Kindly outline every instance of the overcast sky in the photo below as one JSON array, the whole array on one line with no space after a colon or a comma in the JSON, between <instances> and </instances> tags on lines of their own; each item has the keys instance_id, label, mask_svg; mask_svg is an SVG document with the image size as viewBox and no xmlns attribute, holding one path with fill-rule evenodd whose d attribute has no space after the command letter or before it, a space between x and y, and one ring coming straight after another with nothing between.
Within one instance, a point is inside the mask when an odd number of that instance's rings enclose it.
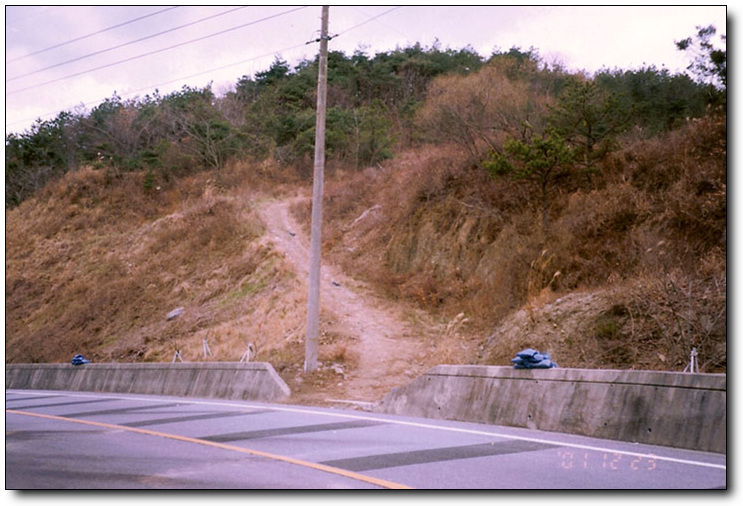
<instances>
[{"instance_id":1,"label":"overcast sky","mask_svg":"<svg viewBox=\"0 0 743 506\"><path fill-rule=\"evenodd\" d=\"M231 6L5 6L6 51L6 133L26 130L36 118L50 119L63 110L89 110L115 92L124 99L148 94L157 88L163 95L185 86L202 87L211 82L217 95L231 88L239 77L267 69L278 56L292 64L315 57L319 45L307 42L319 37L321 6ZM420 42L426 48L438 41L442 49L470 47L483 56L515 47L536 49L544 61L561 63L571 70L595 71L604 68L636 69L651 65L681 73L689 63L688 56L677 50L673 42L695 34L697 26L715 25L719 33L726 33L727 6L675 6L553 7L433 6L330 6L331 50L340 50L349 55L360 49L371 55Z\"/></svg>"}]
</instances>

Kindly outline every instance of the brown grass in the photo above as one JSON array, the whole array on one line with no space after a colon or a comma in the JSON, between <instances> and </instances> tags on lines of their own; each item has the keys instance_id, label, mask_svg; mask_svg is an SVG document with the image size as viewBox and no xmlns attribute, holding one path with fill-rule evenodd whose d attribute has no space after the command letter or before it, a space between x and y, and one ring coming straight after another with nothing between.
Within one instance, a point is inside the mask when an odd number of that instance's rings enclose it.
<instances>
[{"instance_id":1,"label":"brown grass","mask_svg":"<svg viewBox=\"0 0 743 506\"><path fill-rule=\"evenodd\" d=\"M708 372L726 371L726 175L726 121L713 117L693 122L663 138L636 143L606 159L601 175L577 188L561 188L550 209L550 227L544 234L532 191L523 183L489 178L453 146L430 146L401 153L383 167L348 173L338 168L325 185L324 261L336 263L349 275L368 282L385 297L415 304L437 323L426 337L435 360L452 363L479 362L506 365L518 350L527 347L547 350L562 367L637 367L680 371L693 346L699 349L701 367ZM314 375L302 375L305 294L290 267L266 239L255 209L257 199L296 190L297 178L268 161L260 165L235 164L218 172L205 172L144 187L141 175L84 169L67 175L6 214L6 361L11 362L67 362L78 352L96 361L171 361L177 348L186 360L239 360L250 342L258 349L257 359L271 361L296 391L326 390L329 398L345 379L337 368L357 364L349 339L324 317L321 361L325 365ZM310 206L306 202L293 209L303 223L309 223ZM185 307L183 316L168 322L164 316L175 307ZM203 357L203 339L207 340L213 355Z\"/></svg>"},{"instance_id":2,"label":"brown grass","mask_svg":"<svg viewBox=\"0 0 743 506\"><path fill-rule=\"evenodd\" d=\"M291 299L293 275L276 252L262 241L262 225L253 210L256 194L251 187L256 178L249 167L234 167L219 173L200 173L148 191L142 184L142 174L120 174L112 181L105 172L86 169L71 173L46 188L40 195L6 214L6 360L13 362L66 362L77 352L99 361L160 361L172 359L177 346L192 360L200 357L204 337L210 339L215 360L239 360L249 341L261 341L260 322L264 329L286 323L278 315L278 322L265 323L266 317L285 297ZM165 315L179 305L185 308L184 316L167 323ZM264 353L278 344L269 340L257 343Z\"/></svg>"},{"instance_id":3,"label":"brown grass","mask_svg":"<svg viewBox=\"0 0 743 506\"><path fill-rule=\"evenodd\" d=\"M558 193L550 210L550 228L542 232L535 197L526 185L487 177L483 172L462 162L467 159L454 147L440 146L410 151L389 162L384 169L372 169L332 179L326 186L324 245L330 256L348 272L371 283L388 296L411 301L445 321L461 313L467 315L469 332L489 332L522 308L535 314L568 293L607 293L592 314L582 314L583 324L567 342L544 343L556 347L567 364L578 367L645 367L676 370L693 346L704 347L708 370L724 370L726 333L724 288L726 276L726 119L713 117L694 121L662 138L636 143L606 159L600 175ZM519 351L513 347L541 342L538 336L521 337L506 347L508 354ZM296 211L309 217L309 205Z\"/></svg>"}]
</instances>

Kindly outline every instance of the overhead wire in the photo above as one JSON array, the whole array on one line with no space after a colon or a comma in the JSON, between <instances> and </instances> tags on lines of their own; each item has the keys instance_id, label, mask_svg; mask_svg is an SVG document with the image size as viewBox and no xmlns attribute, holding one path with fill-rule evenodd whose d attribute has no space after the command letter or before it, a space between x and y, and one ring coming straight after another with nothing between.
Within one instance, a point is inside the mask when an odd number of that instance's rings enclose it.
<instances>
[{"instance_id":1,"label":"overhead wire","mask_svg":"<svg viewBox=\"0 0 743 506\"><path fill-rule=\"evenodd\" d=\"M378 23L388 29L396 32L407 39L411 40L415 39L412 37L407 33L402 32L397 28L393 26L378 21ZM390 13L397 9L392 9L382 14L367 21L377 20L380 17ZM367 17L372 17L360 9L354 6L354 10L362 14Z\"/></svg>"},{"instance_id":2,"label":"overhead wire","mask_svg":"<svg viewBox=\"0 0 743 506\"><path fill-rule=\"evenodd\" d=\"M243 60L218 67L208 69L197 73L179 77L171 80L145 86L120 95L121 98L133 95L146 90L150 90L173 83L200 76L235 66L247 63L279 53L304 47L306 43L303 43L288 47ZM40 115L35 118L29 118L8 123L5 125L12 125L32 121L38 118L48 117L59 113L59 111L56 111ZM90 101L88 106L93 106L102 103L106 98Z\"/></svg>"},{"instance_id":3,"label":"overhead wire","mask_svg":"<svg viewBox=\"0 0 743 506\"><path fill-rule=\"evenodd\" d=\"M307 7L302 6L256 20L227 29L194 39L134 56L96 67L47 81L34 85L6 92L6 96L12 95L51 84L99 70L112 67L118 65L177 48L185 46L253 25L298 11Z\"/></svg>"},{"instance_id":4,"label":"overhead wire","mask_svg":"<svg viewBox=\"0 0 743 506\"><path fill-rule=\"evenodd\" d=\"M145 86L121 95L122 98L128 96L135 95L140 92L147 90L157 89L159 86L163 86L188 79L201 76L213 72L240 65L276 54L294 50L306 46L305 42L266 53L236 62L218 67L208 69L197 73L179 77L171 80ZM33 118L29 118L8 123L5 126L28 122L58 114L60 111L55 111L40 115ZM87 106L93 106L102 103L106 98L91 101ZM68 107L63 110L71 109Z\"/></svg>"},{"instance_id":5,"label":"overhead wire","mask_svg":"<svg viewBox=\"0 0 743 506\"><path fill-rule=\"evenodd\" d=\"M157 88L157 86L161 86L188 79L201 76L209 73L240 65L276 54L304 47L307 44L304 43L296 45L250 58L218 67L209 69L204 71L175 79L165 82L152 85L136 90L132 94L147 89Z\"/></svg>"},{"instance_id":6,"label":"overhead wire","mask_svg":"<svg viewBox=\"0 0 743 506\"><path fill-rule=\"evenodd\" d=\"M290 51L304 47L307 43L303 43L284 48L236 62L213 68L208 69L200 72L180 77L167 81L149 85L131 91L121 95L121 98L133 95L146 90L156 89L159 87L192 78L197 77L217 71L243 64L283 52ZM59 111L56 111L40 115L35 118L29 118L8 123L5 125L12 125L31 121L42 118L51 116L59 113ZM106 98L91 101L88 106L93 106L102 103Z\"/></svg>"},{"instance_id":7,"label":"overhead wire","mask_svg":"<svg viewBox=\"0 0 743 506\"><path fill-rule=\"evenodd\" d=\"M179 8L179 6L173 6L142 16L97 31L83 36L50 46L10 60L6 60L6 64L12 63L33 56L77 42L126 25L175 9Z\"/></svg>"},{"instance_id":8,"label":"overhead wire","mask_svg":"<svg viewBox=\"0 0 743 506\"><path fill-rule=\"evenodd\" d=\"M388 14L392 12L401 8L403 6L396 6L386 11L368 19L358 24L344 30L333 36L333 37L337 37L345 34L350 31L360 27L368 23Z\"/></svg>"},{"instance_id":9,"label":"overhead wire","mask_svg":"<svg viewBox=\"0 0 743 506\"><path fill-rule=\"evenodd\" d=\"M308 43L302 43L274 51L218 67L212 68L193 74L176 78L171 80L150 85L131 91L122 95L122 98L133 95L146 90L151 90L163 86L188 79L202 76L202 75L251 62L275 54L293 50L303 47ZM394 11L403 6L397 6L373 17L361 23L352 26L333 36L336 37L347 33ZM107 98L103 98L89 103L89 107L102 103ZM32 119L25 119L6 124L6 126L31 121ZM58 114L58 112L52 112L37 117L38 119Z\"/></svg>"},{"instance_id":10,"label":"overhead wire","mask_svg":"<svg viewBox=\"0 0 743 506\"><path fill-rule=\"evenodd\" d=\"M300 48L309 43L300 44L275 51L258 56L210 69L194 74L177 78L173 80L144 87L129 93L130 95L146 89L150 89L180 81L186 79L196 77L216 71L251 62L274 54L275 54ZM367 20L351 27L331 37L334 38L346 33L376 19L392 12L402 7L403 6L397 6ZM308 43L317 42L313 40Z\"/></svg>"},{"instance_id":11,"label":"overhead wire","mask_svg":"<svg viewBox=\"0 0 743 506\"><path fill-rule=\"evenodd\" d=\"M12 81L25 77L39 73L43 71L62 66L95 56L140 42L144 41L191 26L228 14L247 7L248 6L240 6L226 11L175 27L134 40L91 53L69 60L52 65L8 79L6 79L6 83Z\"/></svg>"}]
</instances>

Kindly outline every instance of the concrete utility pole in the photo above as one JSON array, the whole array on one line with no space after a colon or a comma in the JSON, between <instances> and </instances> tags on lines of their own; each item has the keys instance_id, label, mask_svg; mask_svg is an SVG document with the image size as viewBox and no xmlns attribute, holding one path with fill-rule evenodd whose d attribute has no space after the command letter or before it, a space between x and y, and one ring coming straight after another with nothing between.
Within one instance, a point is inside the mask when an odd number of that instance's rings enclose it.
<instances>
[{"instance_id":1,"label":"concrete utility pole","mask_svg":"<svg viewBox=\"0 0 743 506\"><path fill-rule=\"evenodd\" d=\"M329 6L322 6L322 14L318 80L315 149L313 184L313 194L311 232L309 285L308 292L308 310L306 328L305 355L304 372L312 372L317 368L318 356L320 296L321 246L323 188L325 153L325 120L327 77L328 29Z\"/></svg>"}]
</instances>

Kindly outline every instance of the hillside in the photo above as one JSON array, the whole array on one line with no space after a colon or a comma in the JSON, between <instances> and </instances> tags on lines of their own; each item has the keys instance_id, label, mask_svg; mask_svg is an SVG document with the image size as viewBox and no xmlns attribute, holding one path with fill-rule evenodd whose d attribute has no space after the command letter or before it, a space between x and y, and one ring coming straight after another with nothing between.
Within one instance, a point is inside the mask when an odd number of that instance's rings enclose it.
<instances>
[{"instance_id":1,"label":"hillside","mask_svg":"<svg viewBox=\"0 0 743 506\"><path fill-rule=\"evenodd\" d=\"M227 170L196 175L153 190L143 188L140 174L122 174L111 180L106 172L86 169L70 174L6 214L6 362L68 362L73 354L82 353L94 362L171 362L177 350L184 361L239 361L251 342L258 353L254 360L269 361L293 389L292 402L327 404L330 399L372 401L438 362L441 335L451 340L452 332L415 308L391 304L361 283L326 265L324 271L319 370L309 375L302 374L308 239L289 211L292 203L305 200L302 185L268 184L255 180L254 167L237 166ZM182 316L168 320L168 313L182 307Z\"/></svg>"},{"instance_id":2,"label":"hillside","mask_svg":"<svg viewBox=\"0 0 743 506\"><path fill-rule=\"evenodd\" d=\"M375 55L331 53L329 60L320 355L320 369L303 374L306 287L317 62L303 62L294 69L278 58L268 71L240 78L232 90L218 97L209 86L124 100L115 95L88 113L66 112L23 133L6 135L6 362L67 362L79 352L94 361L167 362L175 359L239 361L249 349L258 350L254 359L270 362L294 391L292 402L372 401L438 363L506 364L526 346L550 353L559 366L682 371L696 348L702 372L727 371L727 108L725 50L699 54L696 75L672 75L662 69L608 70L589 76L544 63L535 52L513 49L484 58L468 49L458 51L416 46ZM701 30L702 42L716 32Z\"/></svg>"},{"instance_id":3,"label":"hillside","mask_svg":"<svg viewBox=\"0 0 743 506\"><path fill-rule=\"evenodd\" d=\"M185 361L239 361L251 341L258 349L258 360L271 362L297 394L292 400L324 404L330 399L373 400L437 363L476 363L506 365L518 350L528 346L550 352L559 366L683 370L692 346L698 347L703 372L726 371L726 276L725 123L709 118L651 143L641 143L617 155L600 189L570 194L557 208L553 234L546 240L536 239L534 210L528 205L499 200L505 190L467 165L456 164L456 152L445 148L405 152L382 168L333 175L327 185L320 371L302 375L309 187L299 181L276 182L248 164L193 175L150 190L142 186L142 174L86 169L71 173L14 209L6 211L6 362L66 362L78 352L95 361L172 361L177 348ZM677 180L653 181L662 159L664 174L676 173ZM669 199L690 184L697 190L672 203ZM183 315L168 321L168 312L183 306ZM205 359L204 339L212 352Z\"/></svg>"},{"instance_id":4,"label":"hillside","mask_svg":"<svg viewBox=\"0 0 743 506\"><path fill-rule=\"evenodd\" d=\"M463 162L466 158L449 146L411 151L395 160L386 170L373 169L337 178L327 191L327 219L332 224L325 243L330 257L347 271L360 277L394 300L413 303L444 321L465 314L469 334L483 338L476 355L459 355L461 361L506 365L519 349L531 347L550 352L559 365L570 367L632 368L682 371L693 348L697 347L703 372L726 371L726 229L727 131L724 116L692 121L671 133L652 140L637 142L609 157L589 187L563 192L551 206L549 230L540 228L540 212L524 183L490 179L484 172ZM297 211L307 219L309 206Z\"/></svg>"}]
</instances>

